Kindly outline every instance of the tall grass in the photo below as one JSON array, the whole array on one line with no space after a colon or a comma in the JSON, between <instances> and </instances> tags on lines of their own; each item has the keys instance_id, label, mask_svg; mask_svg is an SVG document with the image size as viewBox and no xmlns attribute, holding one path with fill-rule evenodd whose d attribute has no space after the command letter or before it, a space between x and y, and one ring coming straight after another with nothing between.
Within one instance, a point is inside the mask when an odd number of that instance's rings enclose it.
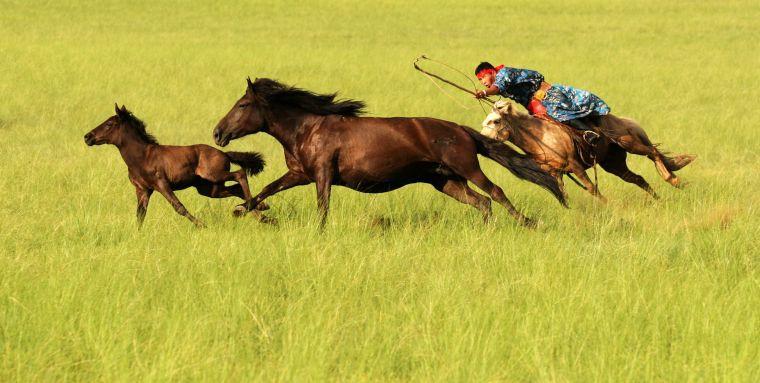
<instances>
[{"instance_id":1,"label":"tall grass","mask_svg":"<svg viewBox=\"0 0 760 383\"><path fill-rule=\"evenodd\" d=\"M760 376L758 243L758 130L760 5L755 2L572 1L523 5L452 2L229 2L97 2L59 2L4 2L0 16L0 222L0 381L332 380L467 381L756 381ZM135 197L119 153L112 147L86 147L81 136L112 114L114 101L128 105L164 144L210 143L213 126L245 89L245 77L272 77L313 90L367 100L373 115L435 116L476 127L484 116L466 97L455 94L474 109L461 110L412 69L411 62L421 52L468 70L482 60L541 70L551 82L573 84L601 95L617 114L636 118L665 149L699 154L699 160L679 173L691 185L679 192L660 180L648 159L630 158L631 168L645 176L663 198L653 202L643 191L601 171L601 190L611 201L603 206L570 184L571 210L563 209L545 192L484 159L483 166L519 208L542 222L537 231L521 229L496 205L494 224L482 226L479 213L421 185L382 195L364 195L337 187L326 232L318 235L314 186L297 188L271 198L272 214L282 223L276 228L230 217L234 200L208 200L190 191L178 193L186 207L209 225L198 231L157 195L152 199L143 231L135 230ZM235 140L230 150L258 150L266 156L269 167L251 182L256 191L285 172L282 150L268 135Z\"/></svg>"}]
</instances>

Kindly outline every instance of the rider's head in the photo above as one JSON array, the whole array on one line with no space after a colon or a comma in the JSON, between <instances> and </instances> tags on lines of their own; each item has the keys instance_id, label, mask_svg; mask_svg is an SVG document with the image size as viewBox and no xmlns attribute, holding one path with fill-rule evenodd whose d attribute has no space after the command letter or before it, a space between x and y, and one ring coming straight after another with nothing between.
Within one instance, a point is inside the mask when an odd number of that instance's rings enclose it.
<instances>
[{"instance_id":1,"label":"rider's head","mask_svg":"<svg viewBox=\"0 0 760 383\"><path fill-rule=\"evenodd\" d=\"M496 74L496 70L493 65L487 62L482 62L475 68L475 73L478 79L484 86L488 87L492 86L495 80Z\"/></svg>"}]
</instances>

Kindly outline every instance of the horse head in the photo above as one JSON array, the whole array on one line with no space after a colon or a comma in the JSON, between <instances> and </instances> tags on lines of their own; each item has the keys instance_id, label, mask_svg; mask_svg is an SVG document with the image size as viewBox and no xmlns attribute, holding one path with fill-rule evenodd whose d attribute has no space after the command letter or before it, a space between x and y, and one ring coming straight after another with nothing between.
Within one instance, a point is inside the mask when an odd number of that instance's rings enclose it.
<instances>
[{"instance_id":1,"label":"horse head","mask_svg":"<svg viewBox=\"0 0 760 383\"><path fill-rule=\"evenodd\" d=\"M216 144L223 147L227 145L230 141L247 135L256 133L264 129L266 122L264 116L264 112L261 107L261 99L256 95L254 83L248 78L245 94L235 103L231 109L219 122L213 131L213 137Z\"/></svg>"},{"instance_id":2,"label":"horse head","mask_svg":"<svg viewBox=\"0 0 760 383\"><path fill-rule=\"evenodd\" d=\"M510 132L508 128L509 124L504 119L510 116L516 116L517 114L512 104L503 100L500 100L495 103L490 113L486 117L482 123L482 127L481 134L494 139L505 141L509 139Z\"/></svg>"}]
</instances>

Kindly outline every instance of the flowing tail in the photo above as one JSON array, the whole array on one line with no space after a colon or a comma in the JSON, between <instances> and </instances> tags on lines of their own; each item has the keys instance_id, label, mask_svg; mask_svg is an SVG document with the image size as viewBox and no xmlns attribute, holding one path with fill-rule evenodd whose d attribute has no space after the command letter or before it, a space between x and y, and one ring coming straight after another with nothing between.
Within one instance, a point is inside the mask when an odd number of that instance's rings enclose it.
<instances>
[{"instance_id":1,"label":"flowing tail","mask_svg":"<svg viewBox=\"0 0 760 383\"><path fill-rule=\"evenodd\" d=\"M240 166L244 169L249 176L253 176L261 172L264 168L265 162L261 154L256 152L226 152L226 155L229 157L231 162Z\"/></svg>"},{"instance_id":2,"label":"flowing tail","mask_svg":"<svg viewBox=\"0 0 760 383\"><path fill-rule=\"evenodd\" d=\"M508 169L513 174L519 178L536 184L549 191L565 207L569 207L566 198L557 179L539 167L537 163L527 156L519 153L503 143L485 136L470 128L464 127L465 131L473 138L477 145L477 149L478 153L491 159Z\"/></svg>"}]
</instances>

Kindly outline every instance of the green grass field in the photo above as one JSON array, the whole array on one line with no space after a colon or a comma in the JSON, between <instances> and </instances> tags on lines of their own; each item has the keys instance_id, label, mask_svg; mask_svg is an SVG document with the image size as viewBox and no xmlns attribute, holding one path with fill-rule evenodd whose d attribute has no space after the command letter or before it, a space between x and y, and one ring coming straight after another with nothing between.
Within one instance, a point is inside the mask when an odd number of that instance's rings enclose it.
<instances>
[{"instance_id":1,"label":"green grass field","mask_svg":"<svg viewBox=\"0 0 760 383\"><path fill-rule=\"evenodd\" d=\"M330 2L208 3L135 1L98 3L5 1L0 3L0 221L0 381L574 381L760 381L759 163L760 3L753 1L614 1L567 1L518 7L512 2ZM651 161L637 156L628 161L664 198L654 202L641 190L601 171L600 188L610 201L604 206L568 182L572 209L563 209L542 189L518 180L494 162L482 159L484 169L522 211L542 222L537 230L520 229L501 207L494 205L495 222L483 227L478 212L422 185L376 196L335 188L327 229L319 235L314 185L293 189L269 199L278 228L230 216L236 200L207 200L189 189L177 195L209 227L197 231L159 195L153 197L143 231L136 231L134 191L117 150L112 146L86 147L81 136L112 114L114 101L127 105L164 144L212 143L211 130L244 91L246 76L274 78L309 89L365 100L375 116L433 116L477 127L485 116L464 94L451 93L474 109L462 109L411 68L412 60L422 52L468 71L481 60L541 70L550 82L571 84L600 94L618 115L636 118L666 150L699 154L699 159L678 174L691 185L681 192L660 180ZM258 135L234 141L228 150L260 150L270 165L251 182L254 193L286 171L281 147L270 136Z\"/></svg>"}]
</instances>

